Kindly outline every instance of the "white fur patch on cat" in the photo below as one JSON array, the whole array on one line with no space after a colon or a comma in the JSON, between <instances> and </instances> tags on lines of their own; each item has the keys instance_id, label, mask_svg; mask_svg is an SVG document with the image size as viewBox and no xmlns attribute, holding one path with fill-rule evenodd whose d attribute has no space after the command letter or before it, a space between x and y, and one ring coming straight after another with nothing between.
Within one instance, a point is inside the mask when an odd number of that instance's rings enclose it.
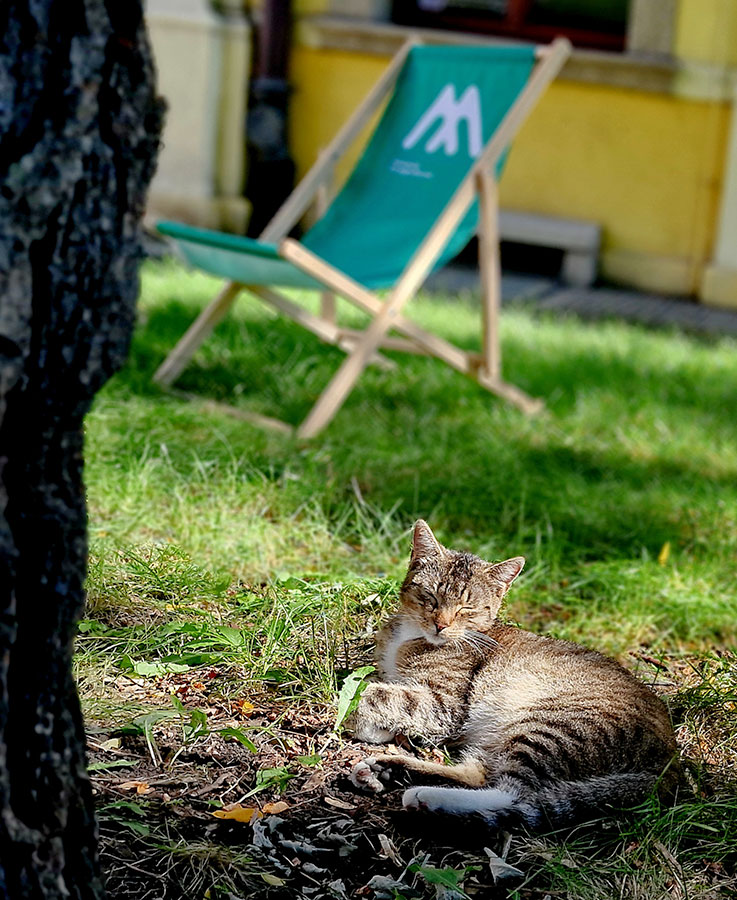
<instances>
[{"instance_id":1,"label":"white fur patch on cat","mask_svg":"<svg viewBox=\"0 0 737 900\"><path fill-rule=\"evenodd\" d=\"M385 675L384 680L390 682L399 680L399 674L397 670L397 658L400 647L405 643L425 636L424 632L415 622L402 622L389 639L385 648L382 662Z\"/></svg>"},{"instance_id":2,"label":"white fur patch on cat","mask_svg":"<svg viewBox=\"0 0 737 900\"><path fill-rule=\"evenodd\" d=\"M358 740L366 743L377 744L386 744L393 740L395 736L395 731L384 729L378 726L368 723L364 723L354 728L354 737Z\"/></svg>"},{"instance_id":3,"label":"white fur patch on cat","mask_svg":"<svg viewBox=\"0 0 737 900\"><path fill-rule=\"evenodd\" d=\"M518 798L514 793L493 788L485 789L472 789L445 787L426 787L420 786L405 790L402 800L404 808L461 815L475 813L486 814L509 808L515 805Z\"/></svg>"}]
</instances>

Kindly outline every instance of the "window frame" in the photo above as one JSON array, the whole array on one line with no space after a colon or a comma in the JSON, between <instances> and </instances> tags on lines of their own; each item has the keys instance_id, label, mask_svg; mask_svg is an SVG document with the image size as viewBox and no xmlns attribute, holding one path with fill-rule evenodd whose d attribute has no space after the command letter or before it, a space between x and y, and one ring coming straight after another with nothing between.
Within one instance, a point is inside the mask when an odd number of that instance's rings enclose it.
<instances>
[{"instance_id":1,"label":"window frame","mask_svg":"<svg viewBox=\"0 0 737 900\"><path fill-rule=\"evenodd\" d=\"M408 13L406 0L395 0L391 19L402 26L421 27L480 35L483 34L542 43L548 42L557 36L566 36L577 48L621 53L634 51L662 55L670 55L676 0L631 0L626 23L620 33L552 24L535 23L528 20L534 0L508 0L507 14L502 18L485 17L483 11L466 10L422 11L416 7Z\"/></svg>"}]
</instances>

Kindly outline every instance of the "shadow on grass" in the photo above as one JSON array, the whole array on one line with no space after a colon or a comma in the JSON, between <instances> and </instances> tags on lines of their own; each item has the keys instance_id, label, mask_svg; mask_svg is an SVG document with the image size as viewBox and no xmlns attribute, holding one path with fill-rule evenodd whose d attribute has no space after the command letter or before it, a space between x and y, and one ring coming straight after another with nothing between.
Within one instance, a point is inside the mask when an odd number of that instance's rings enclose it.
<instances>
[{"instance_id":1,"label":"shadow on grass","mask_svg":"<svg viewBox=\"0 0 737 900\"><path fill-rule=\"evenodd\" d=\"M504 377L545 400L554 414L566 415L581 396L600 391L611 393L632 405L650 401L732 427L737 395L737 364L728 371L709 371L692 366L663 367L663 359L648 361L640 356L629 358L615 353L603 354L599 345L587 348L578 341L557 353L543 352L534 343L536 320L530 318L529 340L514 335L504 340ZM303 418L344 357L340 350L324 344L304 329L281 317L266 319L263 315L245 319L226 318L218 327L216 335L207 340L177 384L218 400L247 394L259 401L273 397L277 414L294 413L295 424ZM366 395L387 414L393 414L398 400L422 415L426 408L447 408L449 395L474 393L489 403L488 393L438 361L388 353L400 365L397 373L368 368L355 387L356 400ZM152 374L192 321L192 309L174 301L150 313L135 342L127 379L141 392L156 391L150 380ZM603 325L568 319L575 329L595 334ZM712 341L702 347L695 338L688 338L697 350L708 349ZM387 390L384 396L375 393L378 382ZM470 342L463 341L464 349L479 349ZM632 330L646 337L645 329L633 326Z\"/></svg>"},{"instance_id":2,"label":"shadow on grass","mask_svg":"<svg viewBox=\"0 0 737 900\"><path fill-rule=\"evenodd\" d=\"M398 506L403 516L432 515L452 531L499 534L528 544L552 529L563 543L578 548L583 558L638 553L643 546L656 554L666 540L693 541L688 508L716 492L735 497L732 471L706 471L698 453L669 455L667 445L635 455L621 438L635 419L688 423L708 445L709 436L733 431L737 365L727 371L684 363L663 369L663 359L648 360L646 346L630 357L621 352L602 354L600 344L588 348L579 330L595 335L597 326L569 325L579 331L575 341L554 351L534 345L536 322L530 321L529 341L515 334L505 340L505 375L533 394L550 397L548 414L530 421L436 360L396 355L400 368L390 372L369 367L331 427L296 458L304 460L329 451L332 490L323 497L326 506L343 501L352 479L372 505L385 509ZM343 354L283 318L226 318L176 384L196 396L237 404L298 424L343 359ZM132 358L120 380L139 396L162 397L150 380L153 371L191 320L192 311L176 301L152 311L135 339ZM282 439L268 447L273 463L295 459L295 445ZM231 434L246 445L254 432L241 424ZM583 401L594 412L583 420L577 406Z\"/></svg>"}]
</instances>

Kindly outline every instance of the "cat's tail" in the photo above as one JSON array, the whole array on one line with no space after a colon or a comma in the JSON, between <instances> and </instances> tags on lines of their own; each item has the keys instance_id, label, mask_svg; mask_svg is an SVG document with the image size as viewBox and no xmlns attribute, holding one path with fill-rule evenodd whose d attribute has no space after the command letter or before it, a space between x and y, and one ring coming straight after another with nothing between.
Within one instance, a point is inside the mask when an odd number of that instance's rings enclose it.
<instances>
[{"instance_id":1,"label":"cat's tail","mask_svg":"<svg viewBox=\"0 0 737 900\"><path fill-rule=\"evenodd\" d=\"M445 787L415 787L404 792L403 801L404 807L458 815L480 814L492 827L511 828L522 825L537 831L563 827L635 806L644 800L662 784L662 775L642 772L609 774L578 781L562 781L546 786L535 792L520 786L513 778L504 777L496 786L476 789Z\"/></svg>"}]
</instances>

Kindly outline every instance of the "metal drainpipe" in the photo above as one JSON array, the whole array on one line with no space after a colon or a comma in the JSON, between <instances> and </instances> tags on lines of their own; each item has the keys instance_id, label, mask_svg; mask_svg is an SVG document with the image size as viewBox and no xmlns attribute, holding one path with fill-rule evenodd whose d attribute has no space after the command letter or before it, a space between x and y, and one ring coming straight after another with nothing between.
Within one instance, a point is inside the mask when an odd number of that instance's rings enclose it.
<instances>
[{"instance_id":1,"label":"metal drainpipe","mask_svg":"<svg viewBox=\"0 0 737 900\"><path fill-rule=\"evenodd\" d=\"M250 85L246 140L247 170L245 194L253 205L247 233L257 237L293 188L295 167L287 143L288 106L290 89L287 80L288 63L291 34L291 0L264 0L258 37L256 74Z\"/></svg>"}]
</instances>

